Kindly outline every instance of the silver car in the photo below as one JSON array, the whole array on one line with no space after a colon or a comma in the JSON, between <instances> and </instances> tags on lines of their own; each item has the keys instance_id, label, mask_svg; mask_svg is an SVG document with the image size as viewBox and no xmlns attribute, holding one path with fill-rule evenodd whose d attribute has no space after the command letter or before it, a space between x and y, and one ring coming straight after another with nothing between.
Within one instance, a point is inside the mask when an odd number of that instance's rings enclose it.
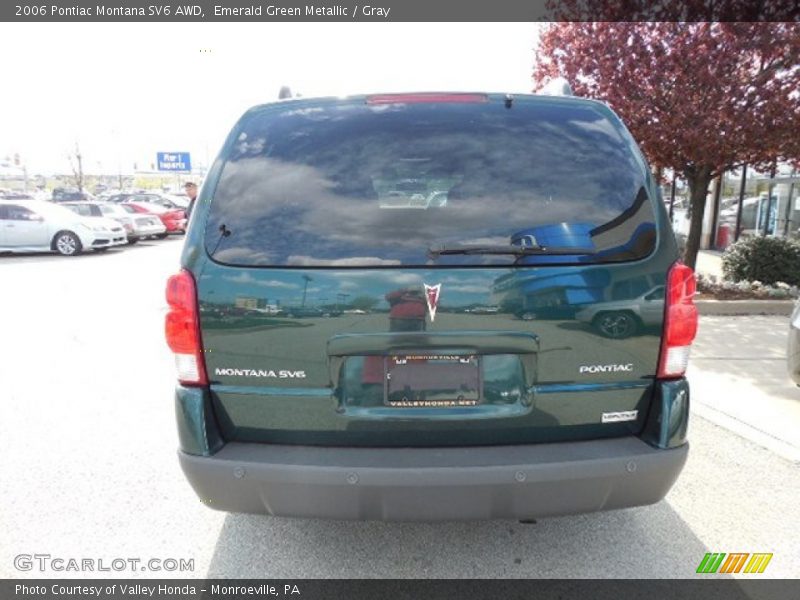
<instances>
[{"instance_id":1,"label":"silver car","mask_svg":"<svg viewBox=\"0 0 800 600\"><path fill-rule=\"evenodd\" d=\"M69 256L80 254L84 250L102 251L114 246L126 244L125 229L118 222L104 218L86 218L64 207L48 202L29 200L22 202L0 200L0 252L55 252Z\"/></svg>"},{"instance_id":2,"label":"silver car","mask_svg":"<svg viewBox=\"0 0 800 600\"><path fill-rule=\"evenodd\" d=\"M108 202L66 202L61 204L83 216L93 218L100 217L114 220L120 223L126 231L127 240L128 244L133 244L144 238L161 234L167 230L159 218L143 215L129 214L121 205Z\"/></svg>"},{"instance_id":3,"label":"silver car","mask_svg":"<svg viewBox=\"0 0 800 600\"><path fill-rule=\"evenodd\" d=\"M610 338L621 339L629 337L648 325L656 325L662 322L664 310L664 286L660 285L653 288L635 298L595 303L575 313L575 319L591 324L600 334Z\"/></svg>"}]
</instances>

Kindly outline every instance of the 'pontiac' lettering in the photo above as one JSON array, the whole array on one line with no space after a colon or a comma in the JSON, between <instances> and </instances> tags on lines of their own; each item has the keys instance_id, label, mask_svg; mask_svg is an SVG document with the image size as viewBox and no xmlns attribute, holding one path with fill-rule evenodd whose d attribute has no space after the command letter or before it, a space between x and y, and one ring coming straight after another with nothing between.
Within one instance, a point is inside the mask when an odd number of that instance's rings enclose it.
<instances>
[{"instance_id":1,"label":"'pontiac' lettering","mask_svg":"<svg viewBox=\"0 0 800 600\"><path fill-rule=\"evenodd\" d=\"M583 365L579 367L579 373L583 374L586 373L594 374L599 373L625 372L629 372L633 371L633 363L628 363L626 364L593 365Z\"/></svg>"}]
</instances>

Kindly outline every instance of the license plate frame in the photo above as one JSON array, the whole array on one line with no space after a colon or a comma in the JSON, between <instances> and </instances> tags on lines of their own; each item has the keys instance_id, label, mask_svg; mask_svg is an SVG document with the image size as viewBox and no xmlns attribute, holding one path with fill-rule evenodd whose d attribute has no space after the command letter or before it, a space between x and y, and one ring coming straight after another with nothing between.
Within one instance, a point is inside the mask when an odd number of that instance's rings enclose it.
<instances>
[{"instance_id":1,"label":"license plate frame","mask_svg":"<svg viewBox=\"0 0 800 600\"><path fill-rule=\"evenodd\" d=\"M398 410L416 408L466 408L478 406L484 402L483 389L482 361L480 355L472 354L453 354L420 352L416 353L392 354L384 358L384 405Z\"/></svg>"}]
</instances>

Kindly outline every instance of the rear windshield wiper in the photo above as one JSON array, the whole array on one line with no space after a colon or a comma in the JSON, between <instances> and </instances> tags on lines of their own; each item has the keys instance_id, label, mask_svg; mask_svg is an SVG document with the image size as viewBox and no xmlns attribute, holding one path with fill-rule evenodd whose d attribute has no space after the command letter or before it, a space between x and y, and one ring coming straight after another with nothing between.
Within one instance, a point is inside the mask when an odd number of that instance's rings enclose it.
<instances>
[{"instance_id":1,"label":"rear windshield wiper","mask_svg":"<svg viewBox=\"0 0 800 600\"><path fill-rule=\"evenodd\" d=\"M467 245L449 246L445 245L438 248L430 248L427 255L432 258L447 255L510 255L520 257L534 255L591 255L596 254L596 250L581 248L532 245L525 246L509 245Z\"/></svg>"}]
</instances>

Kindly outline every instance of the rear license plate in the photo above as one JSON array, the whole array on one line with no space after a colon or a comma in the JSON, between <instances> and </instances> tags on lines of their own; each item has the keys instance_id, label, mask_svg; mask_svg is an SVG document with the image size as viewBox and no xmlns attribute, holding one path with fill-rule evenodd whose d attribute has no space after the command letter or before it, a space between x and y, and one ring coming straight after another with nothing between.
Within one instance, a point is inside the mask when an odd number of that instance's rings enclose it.
<instances>
[{"instance_id":1,"label":"rear license plate","mask_svg":"<svg viewBox=\"0 0 800 600\"><path fill-rule=\"evenodd\" d=\"M385 405L400 408L411 408L466 407L478 405L481 401L481 372L480 357L473 355L462 355L417 354L413 355L392 355L385 358Z\"/></svg>"}]
</instances>

